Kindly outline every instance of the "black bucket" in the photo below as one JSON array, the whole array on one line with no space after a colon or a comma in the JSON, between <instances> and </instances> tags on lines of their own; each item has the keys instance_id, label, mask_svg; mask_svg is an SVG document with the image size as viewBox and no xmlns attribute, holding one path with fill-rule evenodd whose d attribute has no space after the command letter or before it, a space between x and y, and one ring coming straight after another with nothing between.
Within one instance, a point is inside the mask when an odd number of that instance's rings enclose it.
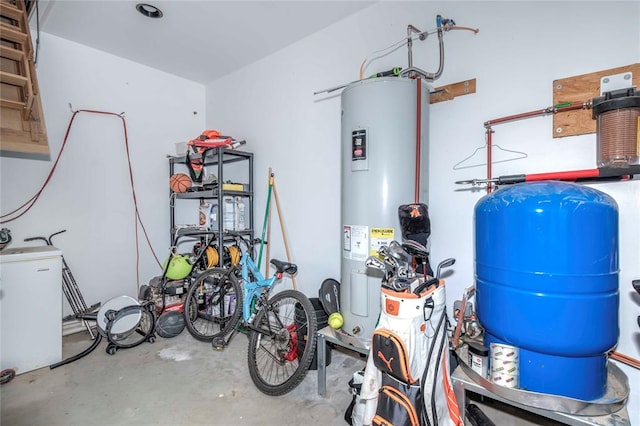
<instances>
[{"instance_id":1,"label":"black bucket","mask_svg":"<svg viewBox=\"0 0 640 426\"><path fill-rule=\"evenodd\" d=\"M324 310L319 299L320 298L309 298L314 308L317 321L318 331L328 326L328 315ZM305 322L305 315L303 309L297 305L296 307L295 318L299 336L307 336L307 326L302 324ZM298 340L298 357L300 358L306 346L306 341L302 338ZM326 365L330 365L331 361L331 349L330 345L326 345L325 355ZM315 352L309 370L317 370L317 352ZM316 336L312 336L313 338L317 338Z\"/></svg>"}]
</instances>

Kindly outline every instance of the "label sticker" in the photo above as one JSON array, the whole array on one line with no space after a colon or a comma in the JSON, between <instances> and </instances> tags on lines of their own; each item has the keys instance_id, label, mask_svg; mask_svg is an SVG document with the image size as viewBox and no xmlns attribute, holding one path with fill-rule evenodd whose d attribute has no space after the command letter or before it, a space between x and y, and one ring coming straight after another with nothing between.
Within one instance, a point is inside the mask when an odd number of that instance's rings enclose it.
<instances>
[{"instance_id":1,"label":"label sticker","mask_svg":"<svg viewBox=\"0 0 640 426\"><path fill-rule=\"evenodd\" d=\"M343 257L348 259L357 260L365 260L368 255L368 237L369 229L367 226L345 225L343 227Z\"/></svg>"},{"instance_id":2,"label":"label sticker","mask_svg":"<svg viewBox=\"0 0 640 426\"><path fill-rule=\"evenodd\" d=\"M368 152L370 143L368 131L369 130L360 128L352 131L351 162L351 172L357 172L369 170L369 165Z\"/></svg>"},{"instance_id":3,"label":"label sticker","mask_svg":"<svg viewBox=\"0 0 640 426\"><path fill-rule=\"evenodd\" d=\"M352 132L352 161L366 160L367 156L367 134L366 129L360 129Z\"/></svg>"},{"instance_id":4,"label":"label sticker","mask_svg":"<svg viewBox=\"0 0 640 426\"><path fill-rule=\"evenodd\" d=\"M343 250L346 251L351 251L351 228L352 227L344 225L346 226L343 226Z\"/></svg>"},{"instance_id":5,"label":"label sticker","mask_svg":"<svg viewBox=\"0 0 640 426\"><path fill-rule=\"evenodd\" d=\"M370 245L369 255L377 255L379 249L383 246L389 246L394 239L394 228L371 228L371 232Z\"/></svg>"}]
</instances>

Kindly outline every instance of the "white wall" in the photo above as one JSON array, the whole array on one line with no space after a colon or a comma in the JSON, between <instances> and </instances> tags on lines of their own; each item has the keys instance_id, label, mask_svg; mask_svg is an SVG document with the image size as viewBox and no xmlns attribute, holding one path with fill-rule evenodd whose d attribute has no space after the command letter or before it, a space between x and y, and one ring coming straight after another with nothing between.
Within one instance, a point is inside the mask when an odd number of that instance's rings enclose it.
<instances>
[{"instance_id":1,"label":"white wall","mask_svg":"<svg viewBox=\"0 0 640 426\"><path fill-rule=\"evenodd\" d=\"M357 80L361 60L403 38L409 23L423 30L434 28L436 13L454 19L458 25L480 28L478 36L465 31L451 31L445 35L446 61L444 73L436 86L476 78L478 93L431 106L430 157L429 175L432 264L452 256L458 260L447 280L449 307L474 280L473 207L486 192L455 185L454 181L485 176L484 167L453 171L453 166L484 144L484 121L552 105L552 80L639 62L640 3L630 2L383 2L367 9L261 61L207 86L207 126L249 141L246 149L255 152L256 200L256 227L261 227L266 197L268 167L274 167L293 261L299 264L298 286L312 297L325 277L340 278L340 94L313 96L315 91ZM494 165L494 175L559 171L595 167L595 135L552 139L552 117L540 117L495 127L494 142L504 148L527 152L528 158ZM631 280L640 277L640 226L637 219L640 208L640 181L600 184L593 186L612 195L620 206L620 352L640 359L640 338L635 319L640 312L639 299L632 295ZM414 43L414 65L431 72L438 68L437 38ZM640 375L636 369L624 368L632 384L629 409L633 424L640 424ZM395 66L407 66L406 48L372 64L365 75ZM285 257L278 228L273 226L272 257Z\"/></svg>"},{"instance_id":2,"label":"white wall","mask_svg":"<svg viewBox=\"0 0 640 426\"><path fill-rule=\"evenodd\" d=\"M204 129L204 86L56 37L41 33L37 71L52 158L51 162L8 158L1 158L1 212L5 214L21 205L39 190L46 178L60 149L72 114L69 104L75 109L89 109L125 114L131 160L139 211L153 248L162 261L167 255L169 246L168 169L166 154L175 153L175 142L187 140ZM65 149L52 179L33 208L18 220L2 225L11 229L13 240L11 247L41 244L22 242L27 237L45 236L65 228L67 232L54 238L55 245L61 248L88 305L122 295L137 296L134 205L130 185L122 121L115 116L80 113L75 118ZM140 283L144 284L161 272L152 255L140 228ZM65 314L72 313L65 300Z\"/></svg>"},{"instance_id":3,"label":"white wall","mask_svg":"<svg viewBox=\"0 0 640 426\"><path fill-rule=\"evenodd\" d=\"M446 65L437 86L476 77L478 93L431 106L429 182L433 264L452 256L458 260L447 282L449 305L473 282L473 206L485 193L454 185L455 180L485 176L483 167L454 171L452 166L484 144L483 121L552 105L552 80L640 62L640 3L632 2L477 2L385 2L375 5L292 46L205 87L47 34L41 34L38 74L50 144L54 158L60 148L73 108L125 112L140 213L157 254L163 260L169 245L166 154L174 152L174 143L191 138L209 127L248 141L246 149L255 153L255 225L260 231L266 201L268 168L273 166L293 262L299 263L298 286L312 297L325 277L340 278L340 92L313 97L315 91L357 80L361 60L403 38L410 23L424 30L434 27L436 13L454 19L458 24L481 28L478 35L456 30L445 35ZM135 225L121 121L115 117L82 113L77 116L57 171L31 212L9 224L14 240L12 247L26 245L22 239L68 229L57 239L89 304L119 295L136 293ZM503 147L527 152L528 159L494 165L494 175L590 168L595 166L595 135L551 139L551 116L497 126L494 142ZM640 359L640 335L634 321L640 310L630 288L631 279L640 277L640 226L636 217L640 208L640 181L593 185L614 196L620 206L620 352ZM2 215L27 201L41 186L54 162L0 158ZM414 64L432 72L438 67L436 37L414 43ZM640 422L640 376L636 370L625 368L633 387L629 407L633 425ZM160 271L140 234L140 280L142 284ZM371 64L366 74L406 64L405 48ZM272 257L286 257L275 213L272 225Z\"/></svg>"}]
</instances>

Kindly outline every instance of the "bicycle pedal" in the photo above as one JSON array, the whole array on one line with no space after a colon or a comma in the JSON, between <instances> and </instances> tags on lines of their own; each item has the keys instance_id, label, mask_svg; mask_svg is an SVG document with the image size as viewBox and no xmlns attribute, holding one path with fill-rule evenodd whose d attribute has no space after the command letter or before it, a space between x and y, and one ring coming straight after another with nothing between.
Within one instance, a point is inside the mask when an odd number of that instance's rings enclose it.
<instances>
[{"instance_id":1,"label":"bicycle pedal","mask_svg":"<svg viewBox=\"0 0 640 426\"><path fill-rule=\"evenodd\" d=\"M212 348L215 350L220 351L224 350L227 345L227 343L224 338L220 337L219 337L212 339Z\"/></svg>"}]
</instances>

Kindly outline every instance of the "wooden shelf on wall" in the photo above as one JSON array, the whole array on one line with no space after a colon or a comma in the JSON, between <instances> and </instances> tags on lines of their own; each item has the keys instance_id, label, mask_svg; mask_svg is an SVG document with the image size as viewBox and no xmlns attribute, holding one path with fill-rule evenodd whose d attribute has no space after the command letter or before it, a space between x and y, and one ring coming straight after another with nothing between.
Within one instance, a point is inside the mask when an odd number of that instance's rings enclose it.
<instances>
[{"instance_id":1,"label":"wooden shelf on wall","mask_svg":"<svg viewBox=\"0 0 640 426\"><path fill-rule=\"evenodd\" d=\"M33 47L28 22L28 13L24 0L0 0L0 142L0 156L49 160L50 154L44 118L35 69Z\"/></svg>"},{"instance_id":2,"label":"wooden shelf on wall","mask_svg":"<svg viewBox=\"0 0 640 426\"><path fill-rule=\"evenodd\" d=\"M569 102L585 102L600 96L600 80L604 77L631 72L633 76L632 84L640 88L640 62L631 65L554 80L553 85L553 105ZM592 117L591 109L559 112L553 116L553 138L587 134L596 132L596 122Z\"/></svg>"},{"instance_id":3,"label":"wooden shelf on wall","mask_svg":"<svg viewBox=\"0 0 640 426\"><path fill-rule=\"evenodd\" d=\"M448 101L460 96L476 93L476 79L474 78L468 80L434 88L430 96L430 103L432 104L445 101Z\"/></svg>"}]
</instances>

